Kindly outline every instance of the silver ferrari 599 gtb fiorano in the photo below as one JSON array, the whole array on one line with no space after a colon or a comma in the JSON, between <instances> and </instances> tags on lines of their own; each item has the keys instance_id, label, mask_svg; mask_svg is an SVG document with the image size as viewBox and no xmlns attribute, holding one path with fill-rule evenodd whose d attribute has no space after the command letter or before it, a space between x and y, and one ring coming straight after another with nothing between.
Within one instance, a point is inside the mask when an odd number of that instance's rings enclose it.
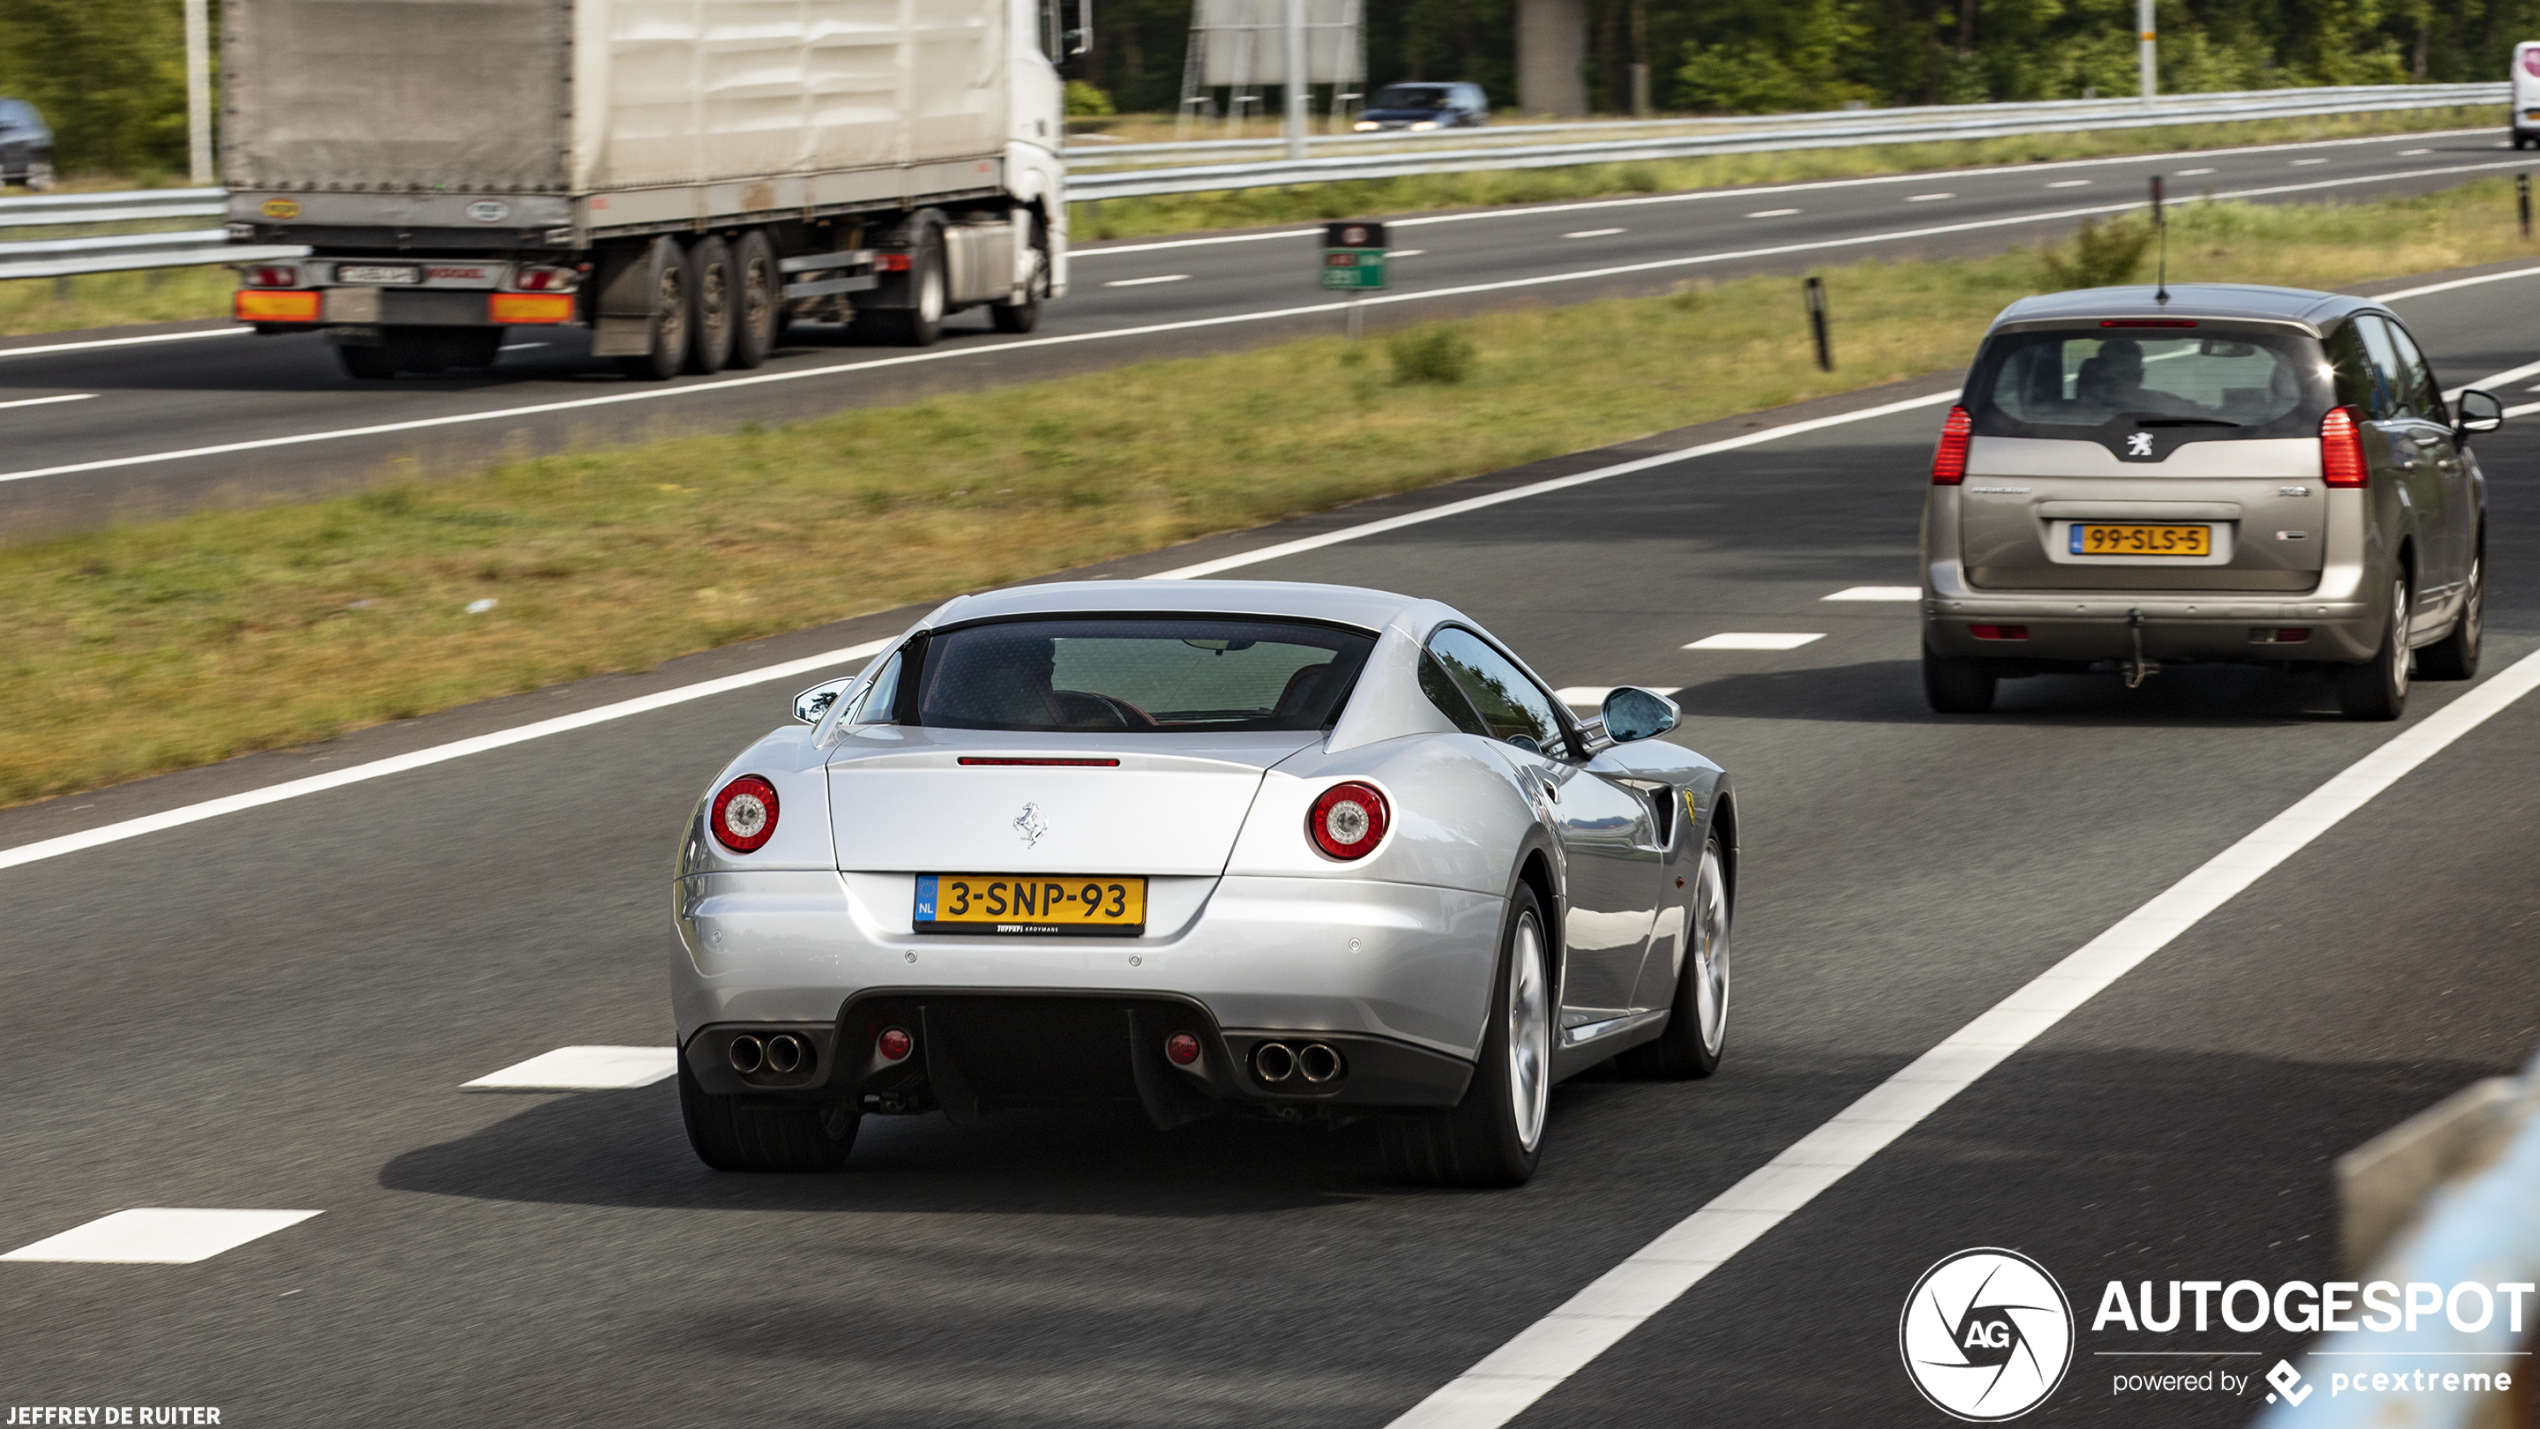
<instances>
[{"instance_id":1,"label":"silver ferrari 599 gtb fiorano","mask_svg":"<svg viewBox=\"0 0 2540 1429\"><path fill-rule=\"evenodd\" d=\"M857 676L803 692L797 718L735 758L698 802L678 856L672 977L685 1125L700 1158L724 1170L820 1170L842 1164L862 1115L942 1111L958 1123L999 1108L1133 1102L1164 1128L1223 1111L1290 1119L1381 1118L1389 1160L1406 1176L1462 1184L1516 1184L1536 1167L1552 1083L1611 1058L1650 1076L1703 1077L1718 1065L1725 1029L1737 822L1727 774L1697 754L1653 738L1675 726L1675 706L1646 690L1618 689L1581 722L1506 647L1447 605L1378 591L1303 584L1181 581L1046 584L956 599L928 616Z\"/></svg>"}]
</instances>

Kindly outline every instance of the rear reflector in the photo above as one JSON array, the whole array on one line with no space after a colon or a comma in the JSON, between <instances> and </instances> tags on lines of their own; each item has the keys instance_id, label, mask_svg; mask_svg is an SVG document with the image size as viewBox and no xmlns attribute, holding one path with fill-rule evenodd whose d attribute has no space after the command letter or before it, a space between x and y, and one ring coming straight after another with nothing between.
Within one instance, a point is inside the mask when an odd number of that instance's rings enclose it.
<instances>
[{"instance_id":1,"label":"rear reflector","mask_svg":"<svg viewBox=\"0 0 2540 1429\"><path fill-rule=\"evenodd\" d=\"M2008 625L1976 624L1969 627L1970 634L1977 639L1990 640L2026 640L2029 636L2025 625Z\"/></svg>"},{"instance_id":2,"label":"rear reflector","mask_svg":"<svg viewBox=\"0 0 2540 1429\"><path fill-rule=\"evenodd\" d=\"M1120 761L1114 758L961 757L958 763L963 766L1012 767L1117 767Z\"/></svg>"},{"instance_id":3,"label":"rear reflector","mask_svg":"<svg viewBox=\"0 0 2540 1429\"><path fill-rule=\"evenodd\" d=\"M1934 455L1930 482L1935 485L1957 485L1963 482L1966 471L1972 428L1972 417L1964 406L1953 406L1947 415Z\"/></svg>"},{"instance_id":4,"label":"rear reflector","mask_svg":"<svg viewBox=\"0 0 2540 1429\"><path fill-rule=\"evenodd\" d=\"M2311 632L2310 628L2286 628L2254 627L2249 629L2249 640L2254 643L2303 643L2310 638Z\"/></svg>"},{"instance_id":5,"label":"rear reflector","mask_svg":"<svg viewBox=\"0 0 2540 1429\"><path fill-rule=\"evenodd\" d=\"M314 291L275 291L241 290L234 295L234 314L239 321L315 323L320 317L321 295Z\"/></svg>"},{"instance_id":6,"label":"rear reflector","mask_svg":"<svg viewBox=\"0 0 2540 1429\"><path fill-rule=\"evenodd\" d=\"M489 296L489 317L495 324L553 324L569 322L575 317L576 300L571 294L525 293L494 293Z\"/></svg>"},{"instance_id":7,"label":"rear reflector","mask_svg":"<svg viewBox=\"0 0 2540 1429\"><path fill-rule=\"evenodd\" d=\"M1196 1062L1200 1055L1201 1047L1197 1038L1191 1034L1184 1032L1173 1034L1166 1040L1165 1049L1168 1059L1177 1066L1188 1066Z\"/></svg>"},{"instance_id":8,"label":"rear reflector","mask_svg":"<svg viewBox=\"0 0 2540 1429\"><path fill-rule=\"evenodd\" d=\"M2194 328L2198 326L2197 320L2176 319L2121 319L2117 320L2104 320L2099 324L2103 328Z\"/></svg>"},{"instance_id":9,"label":"rear reflector","mask_svg":"<svg viewBox=\"0 0 2540 1429\"><path fill-rule=\"evenodd\" d=\"M876 1042L876 1051L883 1060L889 1062L904 1061L913 1051L913 1039L905 1030L897 1027L889 1027L880 1033Z\"/></svg>"},{"instance_id":10,"label":"rear reflector","mask_svg":"<svg viewBox=\"0 0 2540 1429\"><path fill-rule=\"evenodd\" d=\"M2368 472L2360 432L2360 411L2352 406L2332 408L2322 419L2320 433L2322 477L2324 485L2331 487L2360 488L2368 485Z\"/></svg>"},{"instance_id":11,"label":"rear reflector","mask_svg":"<svg viewBox=\"0 0 2540 1429\"><path fill-rule=\"evenodd\" d=\"M907 272L911 270L911 254L903 252L884 252L876 255L874 261L875 270L881 272Z\"/></svg>"}]
</instances>

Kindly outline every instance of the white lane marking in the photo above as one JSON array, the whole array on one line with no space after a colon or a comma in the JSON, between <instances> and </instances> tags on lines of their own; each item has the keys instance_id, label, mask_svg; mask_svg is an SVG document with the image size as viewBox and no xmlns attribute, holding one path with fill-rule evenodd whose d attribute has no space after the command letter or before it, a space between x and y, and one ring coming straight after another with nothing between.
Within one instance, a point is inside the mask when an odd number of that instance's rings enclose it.
<instances>
[{"instance_id":1,"label":"white lane marking","mask_svg":"<svg viewBox=\"0 0 2540 1429\"><path fill-rule=\"evenodd\" d=\"M2216 172L2211 166L2180 170L2176 176L2181 177L2190 177L2206 175Z\"/></svg>"},{"instance_id":2,"label":"white lane marking","mask_svg":"<svg viewBox=\"0 0 2540 1429\"><path fill-rule=\"evenodd\" d=\"M2488 375L2459 387L2447 390L2443 395L2448 403L2457 401L2461 393L2474 388L2488 391L2540 372L2540 360Z\"/></svg>"},{"instance_id":3,"label":"white lane marking","mask_svg":"<svg viewBox=\"0 0 2540 1429\"><path fill-rule=\"evenodd\" d=\"M1569 706L1594 709L1601 707L1605 699L1616 689L1626 687L1563 687L1555 691L1556 697ZM1658 685L1641 685L1637 687L1664 696L1671 697L1679 692L1678 687Z\"/></svg>"},{"instance_id":4,"label":"white lane marking","mask_svg":"<svg viewBox=\"0 0 2540 1429\"><path fill-rule=\"evenodd\" d=\"M675 1074L677 1050L669 1047L583 1045L559 1048L463 1084L463 1089L560 1091L625 1089L651 1085Z\"/></svg>"},{"instance_id":5,"label":"white lane marking","mask_svg":"<svg viewBox=\"0 0 2540 1429\"><path fill-rule=\"evenodd\" d=\"M1904 241L1941 235L2132 211L2139 203L2125 202L1680 257L1299 306L941 350L694 383L317 432L297 434L1 473L1 483L359 437L520 418L529 415L666 399L920 363L1345 311L1352 304L1375 306L1529 288L1796 253ZM2400 175L2364 175L2203 195L2198 201L2254 198L2379 182L2393 177L2424 177L2516 167L2516 160L2458 165Z\"/></svg>"},{"instance_id":6,"label":"white lane marking","mask_svg":"<svg viewBox=\"0 0 2540 1429\"><path fill-rule=\"evenodd\" d=\"M2313 157L2311 158L2301 158L2290 161L2290 165L2295 167L2325 164L2331 161L2326 157Z\"/></svg>"},{"instance_id":7,"label":"white lane marking","mask_svg":"<svg viewBox=\"0 0 2540 1429\"><path fill-rule=\"evenodd\" d=\"M1762 186L1692 190L1686 192L1466 210L1386 221L1394 228L1541 216L1661 204L1700 202L1771 194L1802 193L1867 186L1927 182L1934 174L1924 171ZM1070 261L1172 249L1293 238L1319 238L1324 230L1320 227L1276 230L1070 249ZM2157 161L2161 154L2130 154L2032 164L2010 164L1948 171L1954 177L1979 177L2092 168ZM2363 138L2294 142L2192 151L2209 156L2236 156L2322 148L2340 148L2388 142L2388 135ZM2432 132L2431 137L2483 134L2483 128ZM2199 168L2185 173L2200 174L2213 171Z\"/></svg>"},{"instance_id":8,"label":"white lane marking","mask_svg":"<svg viewBox=\"0 0 2540 1429\"><path fill-rule=\"evenodd\" d=\"M36 398L0 401L0 409L6 409L89 400L99 395L95 393L79 393Z\"/></svg>"},{"instance_id":9,"label":"white lane marking","mask_svg":"<svg viewBox=\"0 0 2540 1429\"><path fill-rule=\"evenodd\" d=\"M1916 203L1943 200L1954 198L1955 194L1951 192L1937 192L1909 196L1904 201L1910 203Z\"/></svg>"},{"instance_id":10,"label":"white lane marking","mask_svg":"<svg viewBox=\"0 0 2540 1429\"><path fill-rule=\"evenodd\" d=\"M1113 288L1145 286L1178 282L1188 280L1193 275L1185 274L1172 274L1149 277L1108 281L1103 286Z\"/></svg>"},{"instance_id":11,"label":"white lane marking","mask_svg":"<svg viewBox=\"0 0 2540 1429\"><path fill-rule=\"evenodd\" d=\"M1822 601L1912 602L1920 600L1922 593L1921 588L1912 586L1859 586L1844 589L1822 597Z\"/></svg>"},{"instance_id":12,"label":"white lane marking","mask_svg":"<svg viewBox=\"0 0 2540 1429\"><path fill-rule=\"evenodd\" d=\"M2372 300L2384 303L2521 277L2540 275L2540 267L2533 267L2445 281L2375 296Z\"/></svg>"},{"instance_id":13,"label":"white lane marking","mask_svg":"<svg viewBox=\"0 0 2540 1429\"><path fill-rule=\"evenodd\" d=\"M252 335L252 327L237 327L109 339L103 339L13 348L0 348L0 359L24 356L221 337Z\"/></svg>"},{"instance_id":14,"label":"white lane marking","mask_svg":"<svg viewBox=\"0 0 2540 1429\"><path fill-rule=\"evenodd\" d=\"M1616 227L1609 227L1564 233L1560 236L1565 239L1584 239L1615 235L1627 232L1626 228Z\"/></svg>"},{"instance_id":15,"label":"white lane marking","mask_svg":"<svg viewBox=\"0 0 2540 1429\"><path fill-rule=\"evenodd\" d=\"M2389 740L2041 974L1633 1254L1396 1420L1388 1429L1497 1429L1987 1073L2438 752L2540 685L2540 653L2534 653Z\"/></svg>"},{"instance_id":16,"label":"white lane marking","mask_svg":"<svg viewBox=\"0 0 2540 1429\"><path fill-rule=\"evenodd\" d=\"M1795 215L1804 211L1798 208L1779 208L1750 212L1744 215L1748 219L1758 219Z\"/></svg>"},{"instance_id":17,"label":"white lane marking","mask_svg":"<svg viewBox=\"0 0 2540 1429\"><path fill-rule=\"evenodd\" d=\"M2433 152L2430 148L2416 148L2397 152L2397 157L2408 157L2419 156Z\"/></svg>"},{"instance_id":18,"label":"white lane marking","mask_svg":"<svg viewBox=\"0 0 2540 1429\"><path fill-rule=\"evenodd\" d=\"M1535 483L1267 547L1157 573L1150 579L1195 579L1298 554L1508 502L1818 430L1957 400L1960 393L1954 389L1837 415L1813 419Z\"/></svg>"},{"instance_id":19,"label":"white lane marking","mask_svg":"<svg viewBox=\"0 0 2540 1429\"><path fill-rule=\"evenodd\" d=\"M4 1261L179 1264L199 1262L322 1213L317 1210L139 1208L116 1212L1 1255Z\"/></svg>"},{"instance_id":20,"label":"white lane marking","mask_svg":"<svg viewBox=\"0 0 2540 1429\"><path fill-rule=\"evenodd\" d=\"M888 646L889 640L873 641L499 731L118 822L85 831L0 850L0 869L15 867L270 804L425 767L777 680L809 673L872 656Z\"/></svg>"},{"instance_id":21,"label":"white lane marking","mask_svg":"<svg viewBox=\"0 0 2540 1429\"><path fill-rule=\"evenodd\" d=\"M1763 650L1776 651L1794 649L1823 638L1823 633L1767 632L1722 632L1690 643L1681 648L1689 650Z\"/></svg>"},{"instance_id":22,"label":"white lane marking","mask_svg":"<svg viewBox=\"0 0 2540 1429\"><path fill-rule=\"evenodd\" d=\"M2046 187L2052 189L2063 189L2090 185L2095 181L2087 179L2070 179L2048 183Z\"/></svg>"},{"instance_id":23,"label":"white lane marking","mask_svg":"<svg viewBox=\"0 0 2540 1429\"><path fill-rule=\"evenodd\" d=\"M838 650L418 751L0 851L1 870L217 817L406 771L870 657L891 643L878 639ZM1703 456L1955 400L1960 394L1954 389L1849 412L1803 421L1389 518L1160 573L1155 579L1192 579L1520 499Z\"/></svg>"},{"instance_id":24,"label":"white lane marking","mask_svg":"<svg viewBox=\"0 0 2540 1429\"><path fill-rule=\"evenodd\" d=\"M1398 258L1423 255L1428 250L1414 248L1394 249L1390 251L1388 256L1392 258Z\"/></svg>"}]
</instances>

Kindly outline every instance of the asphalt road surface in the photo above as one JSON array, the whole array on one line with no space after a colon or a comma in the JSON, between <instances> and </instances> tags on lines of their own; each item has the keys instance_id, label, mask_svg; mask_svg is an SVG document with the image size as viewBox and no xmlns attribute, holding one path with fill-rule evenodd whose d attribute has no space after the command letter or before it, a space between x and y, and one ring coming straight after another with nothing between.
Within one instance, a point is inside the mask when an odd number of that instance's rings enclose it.
<instances>
[{"instance_id":1,"label":"asphalt road surface","mask_svg":"<svg viewBox=\"0 0 2540 1429\"><path fill-rule=\"evenodd\" d=\"M0 815L0 978L12 1010L0 1128L0 1251L138 1207L318 1212L192 1264L0 1263L0 1395L10 1404L213 1405L223 1425L534 1424L843 1426L1386 1425L1970 1020L2324 782L2479 686L2420 684L2400 726L2343 722L2327 683L2245 669L2173 670L2130 693L2109 675L2017 681L1989 717L1932 717L1920 703L1913 603L1825 599L1850 587L1912 584L1921 480L1939 409L1926 405L1262 560L1239 575L1373 584L1453 601L1504 635L1557 685L1681 688L1686 742L1738 777L1746 826L1727 1061L1716 1079L1668 1085L1594 1075L1556 1090L1543 1172L1514 1192L1411 1190L1381 1177L1370 1136L1222 1120L1158 1134L1133 1114L1007 1113L962 1130L937 1117L867 1119L849 1170L830 1177L713 1174L685 1146L671 1081L583 1093L465 1092L460 1085L564 1046L665 1046L669 853L682 817L728 754L778 721L808 672L32 861L10 849L871 640L901 622L869 620ZM1944 1424L1909 1386L1894 1349L1898 1310L1923 1269L1964 1246L2016 1247L2052 1269L2087 1316L2105 1279L2324 1280L2337 1270L2330 1159L2539 1043L2537 698L2508 704L2060 1021L1537 1400L1515 1424ZM2158 1363L2263 1371L2297 1336L2084 1333L2072 1375L2037 1422L2236 1425L2263 1394L2111 1394L2117 1351L2234 1353ZM2493 486L2487 679L2540 648L2540 420L2478 439ZM2401 300L2450 385L2532 362L2525 277ZM1102 567L1142 575L1613 462L1604 452ZM1818 636L1789 650L1686 650L1724 631ZM1929 381L1776 416L1827 415L1939 390ZM1729 421L1620 454L1757 430Z\"/></svg>"},{"instance_id":2,"label":"asphalt road surface","mask_svg":"<svg viewBox=\"0 0 2540 1429\"><path fill-rule=\"evenodd\" d=\"M490 372L358 382L343 375L332 349L315 336L261 338L228 324L0 341L0 527L31 533L168 513L204 503L291 497L464 468L500 455L622 442L649 434L789 419L947 390L1065 375L1112 363L1206 352L1339 329L1339 310L1316 287L1319 226L1078 249L1070 291L1028 339L992 334L983 313L958 318L947 341L927 353L839 346L842 330L812 325L759 372L635 384L588 361L584 334L565 330L525 331ZM2174 200L2209 192L2287 202L2425 191L2526 165L2489 129L2454 132L1880 177L1433 215L1394 224L1394 289L1370 305L1377 326L1499 305L1657 291L1691 277L1793 272L1859 258L1986 254L2066 233L2084 216L2142 205L2149 175L2164 174Z\"/></svg>"}]
</instances>

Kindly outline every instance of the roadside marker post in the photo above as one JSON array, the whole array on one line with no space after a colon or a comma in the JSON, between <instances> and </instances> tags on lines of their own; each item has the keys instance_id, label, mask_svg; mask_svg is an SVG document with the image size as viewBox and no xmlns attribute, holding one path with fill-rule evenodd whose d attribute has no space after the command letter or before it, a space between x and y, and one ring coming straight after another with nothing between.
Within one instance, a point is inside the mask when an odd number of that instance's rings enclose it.
<instances>
[{"instance_id":1,"label":"roadside marker post","mask_svg":"<svg viewBox=\"0 0 2540 1429\"><path fill-rule=\"evenodd\" d=\"M2527 240L2533 236L2533 223L2530 178L2528 172L2516 173L2515 181L2520 231L2522 237Z\"/></svg>"},{"instance_id":2,"label":"roadside marker post","mask_svg":"<svg viewBox=\"0 0 2540 1429\"><path fill-rule=\"evenodd\" d=\"M1830 372L1835 368L1831 352L1827 307L1824 288L1820 277L1811 275L1804 280L1804 290L1809 320L1814 341L1817 364L1821 371Z\"/></svg>"},{"instance_id":3,"label":"roadside marker post","mask_svg":"<svg viewBox=\"0 0 2540 1429\"><path fill-rule=\"evenodd\" d=\"M1363 314L1359 299L1364 292L1387 288L1387 239L1383 223L1340 221L1326 224L1319 271L1322 289L1346 291L1351 295L1345 309L1345 329L1348 340L1358 341L1363 329Z\"/></svg>"}]
</instances>

